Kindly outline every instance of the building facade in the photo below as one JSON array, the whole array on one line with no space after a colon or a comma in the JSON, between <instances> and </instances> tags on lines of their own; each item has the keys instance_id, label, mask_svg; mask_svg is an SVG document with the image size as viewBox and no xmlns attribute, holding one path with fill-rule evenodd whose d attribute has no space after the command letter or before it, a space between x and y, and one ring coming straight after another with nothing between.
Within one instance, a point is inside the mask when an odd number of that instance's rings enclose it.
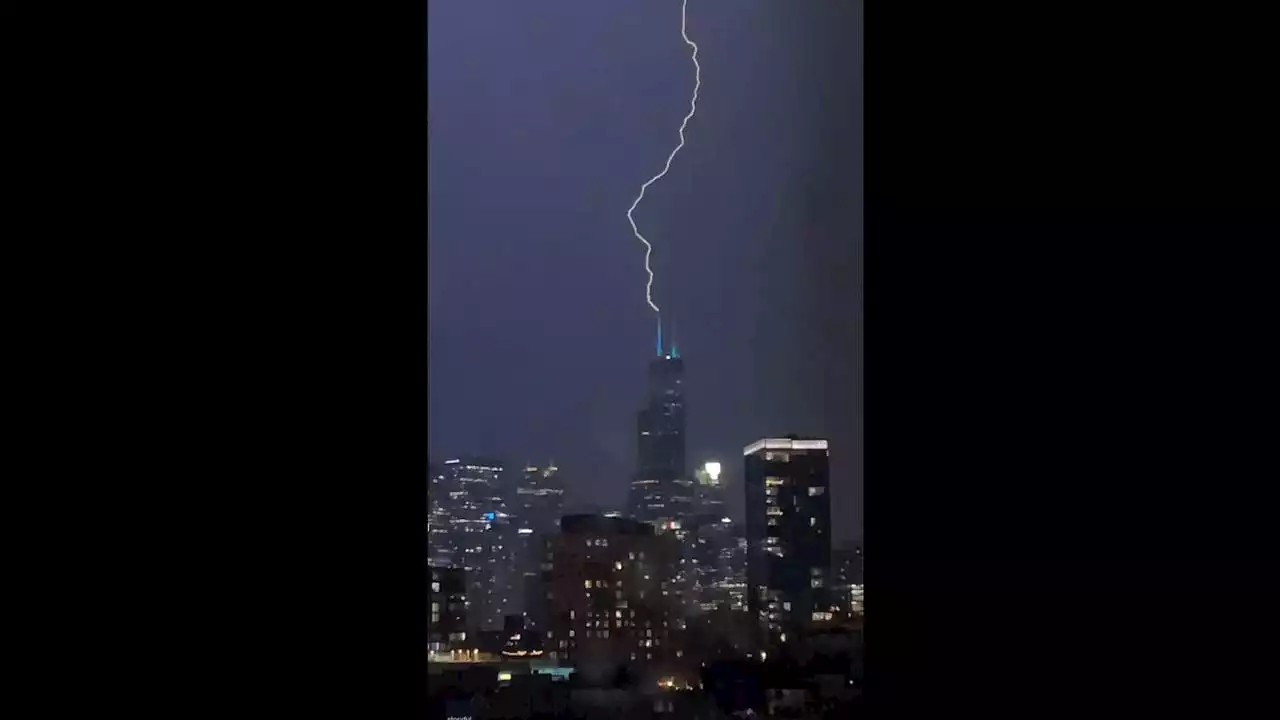
<instances>
[{"instance_id":1,"label":"building facade","mask_svg":"<svg viewBox=\"0 0 1280 720\"><path fill-rule=\"evenodd\" d=\"M557 532L564 507L564 485L557 466L549 462L546 466L526 465L512 500L508 503L513 521L514 533L510 538L513 548L510 558L513 562L511 583L507 591L513 598L512 611L522 614L526 627L532 632L541 631L545 618L545 604L538 588L545 552L546 539Z\"/></svg>"},{"instance_id":2,"label":"building facade","mask_svg":"<svg viewBox=\"0 0 1280 720\"><path fill-rule=\"evenodd\" d=\"M464 647L467 639L467 586L464 569L458 568L444 568L434 567L429 569L428 603L429 607L428 628L429 653L441 653Z\"/></svg>"},{"instance_id":3,"label":"building facade","mask_svg":"<svg viewBox=\"0 0 1280 720\"><path fill-rule=\"evenodd\" d=\"M656 534L652 526L624 518L580 515L564 517L561 532L547 539L547 570L544 574L549 618L542 643L550 659L583 669L655 666L682 659L677 618L671 593L672 571L679 557L679 543L669 534Z\"/></svg>"},{"instance_id":4,"label":"building facade","mask_svg":"<svg viewBox=\"0 0 1280 720\"><path fill-rule=\"evenodd\" d=\"M793 437L761 439L744 448L744 484L746 499L746 528L748 548L748 610L758 619L765 647L787 642L788 633L795 637L815 622L831 616L831 527L830 523L828 441Z\"/></svg>"},{"instance_id":5,"label":"building facade","mask_svg":"<svg viewBox=\"0 0 1280 720\"><path fill-rule=\"evenodd\" d=\"M685 414L683 384L684 362L675 351L663 354L659 345L659 355L649 363L647 400L637 419L637 472L630 489L629 510L633 519L654 525L660 532L677 525L693 511L695 493L686 462Z\"/></svg>"},{"instance_id":6,"label":"building facade","mask_svg":"<svg viewBox=\"0 0 1280 720\"><path fill-rule=\"evenodd\" d=\"M429 519L433 566L464 569L467 583L468 618L475 630L499 630L513 600L507 590L513 544L508 539L513 532L502 485L503 463L483 458L454 458L444 462L438 477L431 490L432 515Z\"/></svg>"}]
</instances>

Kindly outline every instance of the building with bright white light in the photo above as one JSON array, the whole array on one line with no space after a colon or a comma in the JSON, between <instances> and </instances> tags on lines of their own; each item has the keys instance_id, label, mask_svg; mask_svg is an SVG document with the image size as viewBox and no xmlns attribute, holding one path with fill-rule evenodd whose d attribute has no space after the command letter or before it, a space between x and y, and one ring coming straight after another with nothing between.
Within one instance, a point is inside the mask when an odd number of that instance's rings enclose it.
<instances>
[{"instance_id":1,"label":"building with bright white light","mask_svg":"<svg viewBox=\"0 0 1280 720\"><path fill-rule=\"evenodd\" d=\"M789 633L794 638L814 622L828 618L831 611L831 525L829 487L829 453L827 440L791 437L761 439L744 448L744 483L746 499L746 533L748 545L748 609L757 617L766 647L785 642Z\"/></svg>"}]
</instances>

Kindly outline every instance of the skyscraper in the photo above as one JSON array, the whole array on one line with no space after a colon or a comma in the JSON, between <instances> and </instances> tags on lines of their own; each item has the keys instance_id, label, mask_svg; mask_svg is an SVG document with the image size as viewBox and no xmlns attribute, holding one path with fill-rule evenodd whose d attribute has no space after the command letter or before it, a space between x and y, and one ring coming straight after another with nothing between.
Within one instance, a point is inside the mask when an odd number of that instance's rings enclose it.
<instances>
[{"instance_id":1,"label":"skyscraper","mask_svg":"<svg viewBox=\"0 0 1280 720\"><path fill-rule=\"evenodd\" d=\"M452 484L449 475L435 465L428 463L427 473L428 493L427 539L428 555L428 564L433 567L449 567L453 565L456 554L451 519L451 496Z\"/></svg>"},{"instance_id":2,"label":"skyscraper","mask_svg":"<svg viewBox=\"0 0 1280 720\"><path fill-rule=\"evenodd\" d=\"M542 468L531 464L525 467L521 483L517 486L516 499L509 509L518 519L518 527L531 530L533 534L549 534L557 531L564 506L564 485L559 473L559 468L552 462Z\"/></svg>"},{"instance_id":3,"label":"skyscraper","mask_svg":"<svg viewBox=\"0 0 1280 720\"><path fill-rule=\"evenodd\" d=\"M503 467L500 462L478 458L456 458L444 462L444 471L433 491L433 502L439 501L437 522L447 522L449 532L437 542L437 564L464 569L467 585L467 619L483 630L500 629L511 598L504 593L502 567L508 563L507 554L511 545L506 538L510 523L501 486ZM434 491L437 486L444 492Z\"/></svg>"},{"instance_id":4,"label":"skyscraper","mask_svg":"<svg viewBox=\"0 0 1280 720\"><path fill-rule=\"evenodd\" d=\"M647 404L638 414L637 431L637 472L630 490L630 512L635 519L652 524L660 531L676 527L692 511L694 493L686 462L685 415L683 389L684 362L674 346L664 354L659 333L658 356L649 362Z\"/></svg>"},{"instance_id":5,"label":"skyscraper","mask_svg":"<svg viewBox=\"0 0 1280 720\"><path fill-rule=\"evenodd\" d=\"M552 462L543 467L526 464L521 481L517 486L514 498L509 504L515 532L511 539L513 568L508 591L513 599L510 611L523 613L528 629L539 631L544 621L544 599L538 589L545 552L545 539L557 532L564 507L564 486L557 466Z\"/></svg>"},{"instance_id":6,"label":"skyscraper","mask_svg":"<svg viewBox=\"0 0 1280 720\"><path fill-rule=\"evenodd\" d=\"M828 444L826 440L791 437L760 440L744 448L745 463L746 521L748 548L748 607L761 624L766 645L786 641L787 635L800 632L812 622L830 617L831 530L830 525Z\"/></svg>"}]
</instances>

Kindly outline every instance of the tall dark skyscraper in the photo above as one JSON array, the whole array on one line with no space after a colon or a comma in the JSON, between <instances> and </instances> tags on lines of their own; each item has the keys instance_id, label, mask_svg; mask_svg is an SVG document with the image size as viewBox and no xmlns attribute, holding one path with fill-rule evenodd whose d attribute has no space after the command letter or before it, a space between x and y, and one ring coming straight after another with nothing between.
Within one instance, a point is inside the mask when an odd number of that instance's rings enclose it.
<instances>
[{"instance_id":1,"label":"tall dark skyscraper","mask_svg":"<svg viewBox=\"0 0 1280 720\"><path fill-rule=\"evenodd\" d=\"M744 448L746 505L748 608L760 623L766 645L785 642L789 632L794 637L810 623L830 618L831 527L829 485L828 442L823 440L792 437L760 440Z\"/></svg>"},{"instance_id":2,"label":"tall dark skyscraper","mask_svg":"<svg viewBox=\"0 0 1280 720\"><path fill-rule=\"evenodd\" d=\"M649 363L647 404L638 414L637 433L637 473L630 490L629 509L632 516L639 521L653 524L661 531L677 525L692 513L694 491L686 463L685 413L683 390L684 362L673 344L669 352L663 352L659 334L658 356Z\"/></svg>"}]
</instances>

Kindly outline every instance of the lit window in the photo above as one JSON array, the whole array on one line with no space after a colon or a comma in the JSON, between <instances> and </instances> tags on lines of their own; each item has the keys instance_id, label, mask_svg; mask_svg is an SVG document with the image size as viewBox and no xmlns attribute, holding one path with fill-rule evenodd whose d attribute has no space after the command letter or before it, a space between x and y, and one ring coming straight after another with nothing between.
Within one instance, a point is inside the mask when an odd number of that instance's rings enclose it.
<instances>
[{"instance_id":1,"label":"lit window","mask_svg":"<svg viewBox=\"0 0 1280 720\"><path fill-rule=\"evenodd\" d=\"M810 517L810 525L811 527L816 526L816 518L814 517Z\"/></svg>"},{"instance_id":2,"label":"lit window","mask_svg":"<svg viewBox=\"0 0 1280 720\"><path fill-rule=\"evenodd\" d=\"M584 587L588 589L592 587L592 581L590 580L585 580L584 583Z\"/></svg>"},{"instance_id":3,"label":"lit window","mask_svg":"<svg viewBox=\"0 0 1280 720\"><path fill-rule=\"evenodd\" d=\"M825 494L825 487L819 487L809 487L808 492L809 496L819 496Z\"/></svg>"},{"instance_id":4,"label":"lit window","mask_svg":"<svg viewBox=\"0 0 1280 720\"><path fill-rule=\"evenodd\" d=\"M570 628L569 633L569 637L573 639L576 635L576 631Z\"/></svg>"},{"instance_id":5,"label":"lit window","mask_svg":"<svg viewBox=\"0 0 1280 720\"><path fill-rule=\"evenodd\" d=\"M431 585L431 590L434 592L439 592L440 590L440 583L438 582L432 582Z\"/></svg>"}]
</instances>

